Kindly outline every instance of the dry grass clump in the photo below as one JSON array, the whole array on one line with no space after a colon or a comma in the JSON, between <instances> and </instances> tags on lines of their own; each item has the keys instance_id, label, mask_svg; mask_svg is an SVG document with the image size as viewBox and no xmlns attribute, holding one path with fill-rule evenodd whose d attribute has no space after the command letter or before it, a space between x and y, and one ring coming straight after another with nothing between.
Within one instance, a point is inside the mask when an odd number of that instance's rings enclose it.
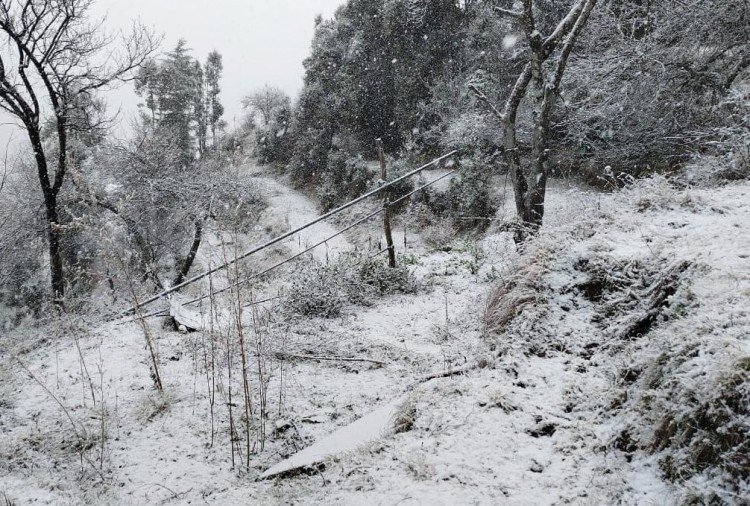
<instances>
[{"instance_id":1,"label":"dry grass clump","mask_svg":"<svg viewBox=\"0 0 750 506\"><path fill-rule=\"evenodd\" d=\"M417 416L416 404L415 399L409 398L402 404L394 415L393 424L396 435L397 434L410 431L413 427Z\"/></svg>"},{"instance_id":2,"label":"dry grass clump","mask_svg":"<svg viewBox=\"0 0 750 506\"><path fill-rule=\"evenodd\" d=\"M169 393L162 391L156 391L148 394L139 407L138 412L138 418L145 423L149 423L161 415L167 412L174 401Z\"/></svg>"},{"instance_id":3,"label":"dry grass clump","mask_svg":"<svg viewBox=\"0 0 750 506\"><path fill-rule=\"evenodd\" d=\"M540 283L543 272L543 268L535 262L529 261L514 274L502 280L491 289L487 300L483 317L483 325L484 335L488 337L501 334L513 320L517 316L526 308L537 304L540 299Z\"/></svg>"},{"instance_id":4,"label":"dry grass clump","mask_svg":"<svg viewBox=\"0 0 750 506\"><path fill-rule=\"evenodd\" d=\"M506 413L510 413L519 409L519 407L511 400L508 392L501 390L495 390L490 393L485 405L491 408L500 408Z\"/></svg>"},{"instance_id":5,"label":"dry grass clump","mask_svg":"<svg viewBox=\"0 0 750 506\"><path fill-rule=\"evenodd\" d=\"M419 481L423 481L434 480L437 472L434 466L426 460L426 456L424 452L418 452L404 458L404 462L408 471L413 478Z\"/></svg>"},{"instance_id":6,"label":"dry grass clump","mask_svg":"<svg viewBox=\"0 0 750 506\"><path fill-rule=\"evenodd\" d=\"M616 410L620 410L625 422L612 444L630 459L638 452L655 455L664 479L677 484L682 491L681 504L735 504L738 497L747 497L750 493L750 357L731 345L733 337L709 335L702 337L692 334L690 322L684 322L682 333L664 327L643 350L650 358L639 358L637 353L621 371L631 371L632 380ZM651 349L656 342L660 343L662 353L652 354Z\"/></svg>"},{"instance_id":7,"label":"dry grass clump","mask_svg":"<svg viewBox=\"0 0 750 506\"><path fill-rule=\"evenodd\" d=\"M750 493L750 356L737 361L713 383L712 388L694 391L676 383L674 378L666 380L664 387L672 401L668 403L667 411L660 420L646 449L654 453L663 453L659 463L664 474L670 481L683 482L707 470L714 474L721 474L726 484L738 494ZM669 367L663 373L670 374Z\"/></svg>"},{"instance_id":8,"label":"dry grass clump","mask_svg":"<svg viewBox=\"0 0 750 506\"><path fill-rule=\"evenodd\" d=\"M637 181L627 189L624 195L627 201L639 212L645 212L651 210L687 209L693 211L698 211L705 206L705 202L697 195L680 187L672 180L662 175L656 175Z\"/></svg>"}]
</instances>

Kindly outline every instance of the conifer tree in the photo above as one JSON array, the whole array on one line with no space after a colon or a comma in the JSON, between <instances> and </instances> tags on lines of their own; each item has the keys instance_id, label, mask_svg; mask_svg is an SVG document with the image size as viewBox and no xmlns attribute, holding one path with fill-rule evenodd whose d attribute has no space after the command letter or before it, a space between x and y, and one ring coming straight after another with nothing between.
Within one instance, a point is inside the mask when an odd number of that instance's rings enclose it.
<instances>
[{"instance_id":1,"label":"conifer tree","mask_svg":"<svg viewBox=\"0 0 750 506\"><path fill-rule=\"evenodd\" d=\"M216 146L216 132L221 123L221 118L224 112L224 108L219 99L219 95L221 90L219 82L222 76L223 68L223 63L221 54L216 51L212 51L208 56L205 65L205 80L206 108L207 122L211 132L213 146Z\"/></svg>"}]
</instances>

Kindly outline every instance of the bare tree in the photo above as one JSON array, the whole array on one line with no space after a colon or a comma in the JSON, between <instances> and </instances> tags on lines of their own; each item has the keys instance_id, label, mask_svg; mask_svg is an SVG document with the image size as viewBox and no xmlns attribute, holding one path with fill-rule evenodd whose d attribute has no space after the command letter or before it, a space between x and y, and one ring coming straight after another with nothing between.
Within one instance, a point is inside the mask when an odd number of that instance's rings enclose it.
<instances>
[{"instance_id":1,"label":"bare tree","mask_svg":"<svg viewBox=\"0 0 750 506\"><path fill-rule=\"evenodd\" d=\"M133 139L126 144L102 143L80 172L72 166L70 179L77 189L78 204L89 207L88 217L98 215L99 219L91 222L94 230L106 230L106 241L100 241L96 246L105 258L112 256L117 260L123 251L127 253L129 271L140 275L141 281L152 283L154 288L161 290L179 284L188 276L207 233L231 227L245 231L254 225L264 205L260 194L252 182L238 178L225 169L225 158L211 154L196 162L187 175L182 165L181 150L174 138L164 135L152 135L147 125L135 130ZM90 177L89 167L97 167L95 177ZM108 228L115 222L123 227Z\"/></svg>"},{"instance_id":2,"label":"bare tree","mask_svg":"<svg viewBox=\"0 0 750 506\"><path fill-rule=\"evenodd\" d=\"M248 109L252 112L260 115L265 125L269 124L277 111L282 109L291 105L291 101L289 97L283 90L266 84L263 88L252 93L244 98L242 102L243 108Z\"/></svg>"},{"instance_id":3,"label":"bare tree","mask_svg":"<svg viewBox=\"0 0 750 506\"><path fill-rule=\"evenodd\" d=\"M92 20L88 14L93 0L0 0L0 33L7 42L0 55L0 108L19 119L28 136L33 152L44 202L49 250L52 296L57 305L62 305L65 289L63 258L61 247L63 228L60 218L58 200L66 175L68 163L68 139L71 128L70 121L80 103L88 103L96 92L117 82L130 79L133 73L156 49L159 42L152 32L136 23L130 34L122 36L121 44L115 44L117 38L104 33L100 22ZM55 131L47 133L43 128L45 114L51 116ZM44 146L48 134L54 147Z\"/></svg>"},{"instance_id":4,"label":"bare tree","mask_svg":"<svg viewBox=\"0 0 750 506\"><path fill-rule=\"evenodd\" d=\"M536 22L534 0L523 0L522 11L497 8L500 13L516 20L523 27L529 47L527 60L501 111L478 87L470 86L471 91L482 101L503 124L503 149L513 185L516 208L520 223L516 230L515 239L518 245L539 229L543 222L546 185L549 172L548 162L549 156L548 149L552 116L560 91L561 83L570 55L577 40L598 0L577 0L548 36L543 36ZM532 124L531 155L527 165L523 166L517 136L517 120L519 107L523 99L528 97L530 101Z\"/></svg>"},{"instance_id":5,"label":"bare tree","mask_svg":"<svg viewBox=\"0 0 750 506\"><path fill-rule=\"evenodd\" d=\"M696 2L619 2L610 8L602 8L588 21L589 36L580 38L578 49L585 57L571 59L566 76L566 96L558 117L563 121L553 128L569 148L565 163L591 179L600 176L602 167L610 165L617 176L675 168L690 160L696 154L720 148L729 130L746 128L743 117L743 100L735 101L734 96L744 88L750 71L750 3L744 0L708 0Z\"/></svg>"}]
</instances>

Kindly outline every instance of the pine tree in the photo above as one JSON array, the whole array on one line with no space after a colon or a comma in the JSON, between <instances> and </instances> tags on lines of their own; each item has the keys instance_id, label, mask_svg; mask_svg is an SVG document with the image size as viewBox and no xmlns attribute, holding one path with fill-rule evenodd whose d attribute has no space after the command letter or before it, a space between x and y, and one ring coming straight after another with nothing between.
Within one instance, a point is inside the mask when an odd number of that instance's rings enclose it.
<instances>
[{"instance_id":1,"label":"pine tree","mask_svg":"<svg viewBox=\"0 0 750 506\"><path fill-rule=\"evenodd\" d=\"M208 56L205 64L206 98L206 107L207 121L211 131L213 145L216 146L216 131L224 112L224 108L219 99L220 89L219 82L221 78L223 70L222 55L216 51L212 51Z\"/></svg>"},{"instance_id":2,"label":"pine tree","mask_svg":"<svg viewBox=\"0 0 750 506\"><path fill-rule=\"evenodd\" d=\"M196 133L198 148L198 154L202 157L206 150L207 142L208 120L208 107L207 107L205 79L203 70L199 62L194 61L195 83L196 88L194 96L194 113L196 125Z\"/></svg>"},{"instance_id":3,"label":"pine tree","mask_svg":"<svg viewBox=\"0 0 750 506\"><path fill-rule=\"evenodd\" d=\"M167 54L162 62L152 62L141 69L136 82L136 92L145 99L145 106L152 112L150 121L153 131L170 138L180 150L183 166L189 166L195 158L196 146L201 152L202 140L205 136L201 129L203 110L201 103L203 94L202 85L203 80L200 66L191 55L186 41L181 39L173 50Z\"/></svg>"}]
</instances>

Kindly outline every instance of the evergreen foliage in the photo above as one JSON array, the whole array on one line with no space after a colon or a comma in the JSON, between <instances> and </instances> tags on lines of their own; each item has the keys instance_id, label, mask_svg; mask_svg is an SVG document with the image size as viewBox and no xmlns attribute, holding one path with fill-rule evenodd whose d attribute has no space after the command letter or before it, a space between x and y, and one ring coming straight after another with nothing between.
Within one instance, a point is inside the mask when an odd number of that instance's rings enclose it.
<instances>
[{"instance_id":1,"label":"evergreen foliage","mask_svg":"<svg viewBox=\"0 0 750 506\"><path fill-rule=\"evenodd\" d=\"M210 53L204 67L193 57L186 41L181 38L173 50L167 53L164 59L160 61L153 60L146 63L140 70L135 82L136 93L144 100L143 105L148 111L142 113L142 121L151 127L155 134L171 138L180 150L182 166L189 166L195 159L197 155L203 155L207 148L207 138L209 131L212 135L212 142L216 144L216 129L221 126L220 120L224 110L219 100L220 89L219 84L223 68L221 55L215 51Z\"/></svg>"}]
</instances>

